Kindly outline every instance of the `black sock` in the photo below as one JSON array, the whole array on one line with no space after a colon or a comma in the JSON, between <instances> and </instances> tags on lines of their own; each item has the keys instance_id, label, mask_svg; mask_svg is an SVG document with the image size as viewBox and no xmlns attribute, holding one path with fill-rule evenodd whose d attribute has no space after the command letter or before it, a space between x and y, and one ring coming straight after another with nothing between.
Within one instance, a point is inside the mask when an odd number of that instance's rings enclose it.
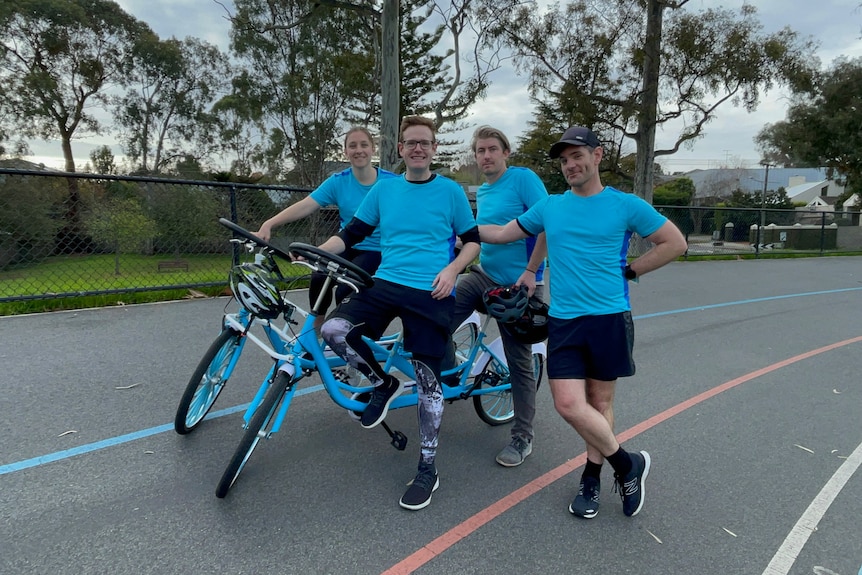
<instances>
[{"instance_id":1,"label":"black sock","mask_svg":"<svg viewBox=\"0 0 862 575\"><path fill-rule=\"evenodd\" d=\"M621 447L613 454L605 458L613 468L617 476L623 477L629 473L632 467L631 456Z\"/></svg>"},{"instance_id":2,"label":"black sock","mask_svg":"<svg viewBox=\"0 0 862 575\"><path fill-rule=\"evenodd\" d=\"M602 463L594 463L588 459L585 466L582 477L592 477L596 479L600 479L600 476L602 467Z\"/></svg>"}]
</instances>

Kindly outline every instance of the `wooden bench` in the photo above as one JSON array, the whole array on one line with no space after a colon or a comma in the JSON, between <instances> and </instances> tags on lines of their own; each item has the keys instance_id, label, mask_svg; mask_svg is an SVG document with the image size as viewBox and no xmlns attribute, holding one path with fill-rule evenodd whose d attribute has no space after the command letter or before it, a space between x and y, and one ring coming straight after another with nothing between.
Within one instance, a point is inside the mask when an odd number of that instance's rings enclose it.
<instances>
[{"instance_id":1,"label":"wooden bench","mask_svg":"<svg viewBox=\"0 0 862 575\"><path fill-rule=\"evenodd\" d=\"M187 261L181 260L166 260L158 262L158 271L161 272L177 270L189 271L189 265Z\"/></svg>"}]
</instances>

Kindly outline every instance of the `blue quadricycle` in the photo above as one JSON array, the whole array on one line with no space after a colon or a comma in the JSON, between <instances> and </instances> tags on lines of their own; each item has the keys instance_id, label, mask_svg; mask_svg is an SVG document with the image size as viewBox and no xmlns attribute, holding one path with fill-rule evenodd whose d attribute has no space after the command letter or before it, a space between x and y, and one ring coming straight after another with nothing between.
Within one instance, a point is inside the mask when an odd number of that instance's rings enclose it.
<instances>
[{"instance_id":1,"label":"blue quadricycle","mask_svg":"<svg viewBox=\"0 0 862 575\"><path fill-rule=\"evenodd\" d=\"M270 439L282 426L300 381L313 375L319 376L327 395L357 420L370 399L371 385L319 340L313 328L314 320L320 314L321 297L307 312L281 294L277 317L262 317L256 310L243 307L224 316L223 329L204 355L186 388L176 412L175 429L180 434L190 433L202 422L229 379L247 341L254 343L272 357L273 363L243 416L244 433L216 489L216 496L223 499L234 484L262 439ZM499 336L488 343L487 327L492 318L474 313L454 333L457 366L443 372L445 401L471 399L478 416L491 426L509 423L514 416L508 369ZM324 292L338 283L347 284L357 291L374 283L371 275L347 260L306 244L291 243L288 251L302 259L296 261L287 253L223 217L219 222L233 231L238 241L255 254L255 261L280 283L285 280L274 256L325 274ZM402 380L406 391L394 400L389 409L416 406L418 399L410 356L399 333L368 342L384 369ZM533 345L533 365L537 380L541 379L545 357L545 344ZM391 429L384 421L381 425L389 435L394 446L402 451L408 440L403 433Z\"/></svg>"}]
</instances>

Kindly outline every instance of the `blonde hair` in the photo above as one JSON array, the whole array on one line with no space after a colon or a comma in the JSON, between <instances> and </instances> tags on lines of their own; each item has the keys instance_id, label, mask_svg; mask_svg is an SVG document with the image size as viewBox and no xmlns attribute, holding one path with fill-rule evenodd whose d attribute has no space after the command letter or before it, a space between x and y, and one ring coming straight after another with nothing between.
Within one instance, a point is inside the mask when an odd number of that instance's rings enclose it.
<instances>
[{"instance_id":1,"label":"blonde hair","mask_svg":"<svg viewBox=\"0 0 862 575\"><path fill-rule=\"evenodd\" d=\"M415 115L407 116L402 119L399 130L399 140L403 135L404 131L408 128L414 126L424 126L429 128L432 134L432 138L436 138L436 127L434 121L426 117Z\"/></svg>"},{"instance_id":2,"label":"blonde hair","mask_svg":"<svg viewBox=\"0 0 862 575\"><path fill-rule=\"evenodd\" d=\"M473 153L475 154L478 140L494 138L499 141L504 151L510 151L511 149L509 141L503 132L497 129L487 125L478 127L473 135L471 145Z\"/></svg>"},{"instance_id":3,"label":"blonde hair","mask_svg":"<svg viewBox=\"0 0 862 575\"><path fill-rule=\"evenodd\" d=\"M369 129L365 127L361 126L352 126L346 133L344 139L344 146L346 149L348 138L349 140L350 135L356 132L361 132L366 135L371 144L373 149L375 146L375 141L373 136Z\"/></svg>"}]
</instances>

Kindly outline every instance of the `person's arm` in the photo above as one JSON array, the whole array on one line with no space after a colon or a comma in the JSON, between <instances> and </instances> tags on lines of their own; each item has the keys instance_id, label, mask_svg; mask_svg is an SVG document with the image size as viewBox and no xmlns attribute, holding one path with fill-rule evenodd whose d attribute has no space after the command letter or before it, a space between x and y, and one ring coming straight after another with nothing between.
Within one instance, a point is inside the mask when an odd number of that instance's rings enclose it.
<instances>
[{"instance_id":1,"label":"person's arm","mask_svg":"<svg viewBox=\"0 0 862 575\"><path fill-rule=\"evenodd\" d=\"M546 234L543 232L537 236L535 245L525 269L516 282L516 286L525 285L528 289L528 293L531 297L534 293L536 288L536 274L540 265L542 264L547 254Z\"/></svg>"},{"instance_id":2,"label":"person's arm","mask_svg":"<svg viewBox=\"0 0 862 575\"><path fill-rule=\"evenodd\" d=\"M503 244L508 243L525 238L531 235L524 230L516 219L511 221L503 226L487 224L478 226L480 237L482 242L496 244Z\"/></svg>"},{"instance_id":3,"label":"person's arm","mask_svg":"<svg viewBox=\"0 0 862 575\"><path fill-rule=\"evenodd\" d=\"M286 208L274 216L265 221L255 235L266 241L270 240L273 228L304 218L320 209L322 206L309 196Z\"/></svg>"},{"instance_id":4,"label":"person's arm","mask_svg":"<svg viewBox=\"0 0 862 575\"><path fill-rule=\"evenodd\" d=\"M459 234L462 244L459 255L453 261L437 274L432 284L433 287L432 294L433 299L443 299L451 294L457 280L458 275L471 263L477 258L480 252L479 234L477 228L475 226L463 234Z\"/></svg>"},{"instance_id":5,"label":"person's arm","mask_svg":"<svg viewBox=\"0 0 862 575\"><path fill-rule=\"evenodd\" d=\"M685 238L675 224L668 220L654 233L646 237L655 246L630 263L630 267L638 277L661 267L674 260L686 252L687 246Z\"/></svg>"}]
</instances>

